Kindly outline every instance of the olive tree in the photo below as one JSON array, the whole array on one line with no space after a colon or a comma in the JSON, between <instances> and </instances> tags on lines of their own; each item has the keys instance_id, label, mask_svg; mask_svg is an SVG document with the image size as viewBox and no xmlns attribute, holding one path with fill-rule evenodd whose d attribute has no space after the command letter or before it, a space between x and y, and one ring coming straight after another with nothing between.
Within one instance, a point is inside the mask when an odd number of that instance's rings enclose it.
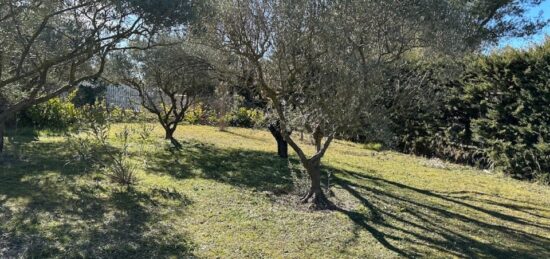
<instances>
[{"instance_id":1,"label":"olive tree","mask_svg":"<svg viewBox=\"0 0 550 259\"><path fill-rule=\"evenodd\" d=\"M178 125L182 122L189 107L196 103L201 98L209 95L213 92L215 81L215 76L212 71L212 66L194 49L182 43L172 43L167 46L158 47L144 51L136 50L127 51L124 55L118 55L114 68L119 83L127 85L137 90L140 97L142 106L151 113L155 114L165 131L165 138L170 141L177 149L181 148L181 144L173 137Z\"/></svg>"},{"instance_id":2,"label":"olive tree","mask_svg":"<svg viewBox=\"0 0 550 259\"><path fill-rule=\"evenodd\" d=\"M103 72L108 55L113 51L125 48L127 40L133 38L148 39L162 26L175 24L188 20L187 13L171 14L180 7L188 7L188 1L178 0L162 5L148 6L146 0L75 0L53 1L27 0L0 0L0 139L2 140L5 122L17 112L47 100L71 89L85 81L96 78ZM0 153L4 144L0 141ZM166 21L163 17L169 17L171 21ZM159 16L160 11L163 15Z\"/></svg>"},{"instance_id":3,"label":"olive tree","mask_svg":"<svg viewBox=\"0 0 550 259\"><path fill-rule=\"evenodd\" d=\"M472 13L471 5L464 5L456 1L423 0L393 1L289 1L267 0L220 0L213 3L214 15L208 18L208 36L204 43L242 58L253 72L256 88L260 90L269 103L281 126L281 134L298 156L311 179L311 186L301 200L306 203L310 202L317 208L329 208L333 206L321 189L321 160L337 135L363 128L366 119L374 130L383 125L388 108L382 98L389 88L416 85L404 82L410 77L400 79L399 68L408 63L452 55L459 55L476 49L482 41L473 39L482 38L486 31L480 17L493 20L495 16L477 16ZM296 129L302 129L311 134L314 144L312 152L290 134ZM407 95L399 98L407 101Z\"/></svg>"}]
</instances>

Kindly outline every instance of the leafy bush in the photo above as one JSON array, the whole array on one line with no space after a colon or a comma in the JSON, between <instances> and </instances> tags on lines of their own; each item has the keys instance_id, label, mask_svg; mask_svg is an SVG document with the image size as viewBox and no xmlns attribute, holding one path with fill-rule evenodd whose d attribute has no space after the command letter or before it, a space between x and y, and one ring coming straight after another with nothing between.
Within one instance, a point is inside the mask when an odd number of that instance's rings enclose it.
<instances>
[{"instance_id":1,"label":"leafy bush","mask_svg":"<svg viewBox=\"0 0 550 259\"><path fill-rule=\"evenodd\" d=\"M249 109L242 107L234 111L227 115L226 120L230 126L237 127L251 128L255 127L259 127L263 125L265 116L263 112L259 110L255 109Z\"/></svg>"},{"instance_id":2,"label":"leafy bush","mask_svg":"<svg viewBox=\"0 0 550 259\"><path fill-rule=\"evenodd\" d=\"M199 104L192 106L187 112L184 119L187 122L193 125L211 125L216 121L212 119L216 116L214 116L213 112L209 111L207 107L204 104L200 103Z\"/></svg>"},{"instance_id":3,"label":"leafy bush","mask_svg":"<svg viewBox=\"0 0 550 259\"><path fill-rule=\"evenodd\" d=\"M136 164L131 161L129 151L129 141L130 131L126 126L121 133L116 134L117 139L122 142L122 147L119 151L111 153L111 162L107 165L108 175L113 182L128 188L137 182L135 175L138 168Z\"/></svg>"},{"instance_id":4,"label":"leafy bush","mask_svg":"<svg viewBox=\"0 0 550 259\"><path fill-rule=\"evenodd\" d=\"M156 122L156 118L155 115L146 111L136 111L129 109L125 109L114 106L107 109L113 122L121 123L140 122Z\"/></svg>"},{"instance_id":5,"label":"leafy bush","mask_svg":"<svg viewBox=\"0 0 550 259\"><path fill-rule=\"evenodd\" d=\"M117 140L122 143L122 147L118 148L112 145L108 135L112 121L111 116L107 111L105 104L101 102L97 102L93 105L87 105L83 107L77 125L78 129L77 133L69 134L69 147L74 154L77 161L82 163L95 169L102 170L113 182L128 188L136 182L135 174L138 168L137 164L131 161L131 155L129 151L130 131L126 126L121 133L116 134Z\"/></svg>"},{"instance_id":6,"label":"leafy bush","mask_svg":"<svg viewBox=\"0 0 550 259\"><path fill-rule=\"evenodd\" d=\"M107 111L106 106L104 102L96 102L95 104L91 105L82 106L79 118L78 123L79 130L85 132L89 133L94 139L100 143L105 145L107 143L108 133L111 127L112 121L111 114Z\"/></svg>"},{"instance_id":7,"label":"leafy bush","mask_svg":"<svg viewBox=\"0 0 550 259\"><path fill-rule=\"evenodd\" d=\"M480 59L468 69L466 78L463 82L464 92L462 99L474 112L470 117L471 121L470 125L474 144L486 150L489 157L496 167L516 177L533 179L536 174L550 174L550 125L550 40L546 45L527 51L509 50Z\"/></svg>"},{"instance_id":8,"label":"leafy bush","mask_svg":"<svg viewBox=\"0 0 550 259\"><path fill-rule=\"evenodd\" d=\"M20 114L20 121L23 126L31 126L40 129L44 129L46 128L58 130L64 130L70 127L77 121L78 111L74 105L75 104L58 97L48 100L48 101L31 107Z\"/></svg>"},{"instance_id":9,"label":"leafy bush","mask_svg":"<svg viewBox=\"0 0 550 259\"><path fill-rule=\"evenodd\" d=\"M123 122L127 122L130 120L131 120L133 113L131 112L129 112L119 107L112 107L106 112L108 112L113 122L117 122L121 123Z\"/></svg>"},{"instance_id":10,"label":"leafy bush","mask_svg":"<svg viewBox=\"0 0 550 259\"><path fill-rule=\"evenodd\" d=\"M220 120L224 120L229 126L236 127L251 128L256 127L260 127L264 126L265 122L265 117L264 113L260 110L256 109L249 109L244 107L240 107L230 111L230 112L221 118L217 118L215 112L211 110L204 104L200 104L194 106L189 110L185 116L185 121L191 124L210 125L217 125Z\"/></svg>"}]
</instances>

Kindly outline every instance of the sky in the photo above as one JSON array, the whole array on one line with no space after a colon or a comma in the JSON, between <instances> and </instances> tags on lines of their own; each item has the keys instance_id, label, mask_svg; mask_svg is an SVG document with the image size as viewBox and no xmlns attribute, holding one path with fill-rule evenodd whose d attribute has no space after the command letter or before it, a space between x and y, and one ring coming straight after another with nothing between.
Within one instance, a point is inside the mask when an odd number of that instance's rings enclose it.
<instances>
[{"instance_id":1,"label":"sky","mask_svg":"<svg viewBox=\"0 0 550 259\"><path fill-rule=\"evenodd\" d=\"M499 49L506 46L510 46L516 48L525 48L530 46L534 44L540 43L544 41L546 35L550 36L550 26L548 26L538 34L531 37L525 38L508 38L502 39L499 45ZM532 17L537 17L541 11L543 13L542 17L545 19L550 19L550 0L545 0L541 5L533 9L527 14Z\"/></svg>"}]
</instances>

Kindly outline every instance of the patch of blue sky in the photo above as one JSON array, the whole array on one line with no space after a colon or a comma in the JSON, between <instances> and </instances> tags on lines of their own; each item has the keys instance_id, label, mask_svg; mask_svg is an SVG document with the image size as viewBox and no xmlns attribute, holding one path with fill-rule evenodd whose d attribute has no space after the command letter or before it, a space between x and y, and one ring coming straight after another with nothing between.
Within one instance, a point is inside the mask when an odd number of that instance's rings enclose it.
<instances>
[{"instance_id":1,"label":"patch of blue sky","mask_svg":"<svg viewBox=\"0 0 550 259\"><path fill-rule=\"evenodd\" d=\"M512 37L504 38L498 43L497 50L508 46L515 48L528 48L533 45L540 44L544 41L546 37L550 37L550 26L546 26L546 27L538 33L532 36L528 37ZM536 7L531 9L527 14L528 17L533 17L533 18L541 16L543 19L550 20L550 0L545 0L542 4Z\"/></svg>"}]
</instances>

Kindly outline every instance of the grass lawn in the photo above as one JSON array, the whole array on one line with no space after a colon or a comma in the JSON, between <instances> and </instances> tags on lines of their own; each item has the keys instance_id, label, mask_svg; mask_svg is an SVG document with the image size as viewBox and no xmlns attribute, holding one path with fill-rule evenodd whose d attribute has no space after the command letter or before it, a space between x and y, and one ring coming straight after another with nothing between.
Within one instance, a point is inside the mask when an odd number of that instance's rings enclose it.
<instances>
[{"instance_id":1,"label":"grass lawn","mask_svg":"<svg viewBox=\"0 0 550 259\"><path fill-rule=\"evenodd\" d=\"M101 173L91 170L89 165L73 162L65 144L65 137L41 135L37 140L23 135L9 139L6 156L0 159L0 257L73 257L162 258L166 257L231 258L367 258L428 257L550 258L550 188L459 166L442 164L421 158L389 152L375 152L349 142L336 141L324 159L324 170L331 173L330 184L334 196L330 197L343 211L314 212L297 203L296 193L304 183L296 157L289 162L276 157L274 141L266 131L230 128L227 132L219 132L216 128L201 126L181 126L175 136L184 143L182 152L168 151L160 126L154 129L154 140L143 143L133 142L131 149L136 160L144 164L138 174L139 183L130 191L110 183ZM112 131L120 131L123 125L119 123Z\"/></svg>"}]
</instances>

